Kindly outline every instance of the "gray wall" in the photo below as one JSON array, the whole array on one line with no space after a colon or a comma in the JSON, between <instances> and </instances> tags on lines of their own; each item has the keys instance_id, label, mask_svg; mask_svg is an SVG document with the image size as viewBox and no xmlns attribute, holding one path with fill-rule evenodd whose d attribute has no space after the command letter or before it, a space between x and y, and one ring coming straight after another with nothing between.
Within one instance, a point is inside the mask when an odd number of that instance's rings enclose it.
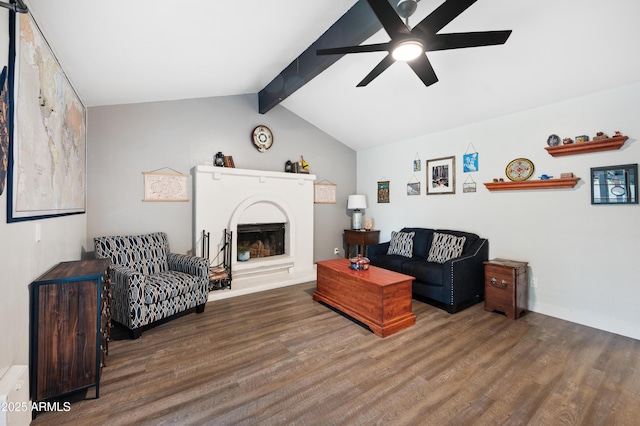
<instances>
[{"instance_id":1,"label":"gray wall","mask_svg":"<svg viewBox=\"0 0 640 426\"><path fill-rule=\"evenodd\" d=\"M342 230L350 226L350 216L346 208L346 198L356 190L356 152L280 106L263 115L257 113L257 94L248 95L98 107L90 108L88 114L88 203L86 251L93 251L93 236L120 234L135 234L162 230L168 233L172 252L187 253L192 251L192 194L189 202L143 202L143 173L165 168L191 175L195 165L210 164L215 153L221 151L226 155L232 155L237 168L282 171L287 160L299 160L302 154L309 164L311 173L317 176L317 182L326 181L337 184L337 204L315 204L314 261L333 257L333 247L342 247ZM253 128L260 124L268 125L274 134L274 145L265 153L258 152L251 143L250 134ZM191 192L193 180L191 176L189 183Z\"/></svg>"}]
</instances>

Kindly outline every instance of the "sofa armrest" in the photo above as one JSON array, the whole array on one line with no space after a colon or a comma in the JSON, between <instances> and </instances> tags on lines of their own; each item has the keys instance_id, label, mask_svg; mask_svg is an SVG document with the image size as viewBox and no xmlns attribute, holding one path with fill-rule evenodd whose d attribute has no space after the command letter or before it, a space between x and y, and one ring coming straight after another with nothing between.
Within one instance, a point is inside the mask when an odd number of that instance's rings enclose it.
<instances>
[{"instance_id":1,"label":"sofa armrest","mask_svg":"<svg viewBox=\"0 0 640 426\"><path fill-rule=\"evenodd\" d=\"M113 302L112 305L112 319L126 326L130 329L138 328L145 325L146 318L144 296L145 276L141 273L133 269L124 266L110 265L111 290Z\"/></svg>"},{"instance_id":2,"label":"sofa armrest","mask_svg":"<svg viewBox=\"0 0 640 426\"><path fill-rule=\"evenodd\" d=\"M484 297L484 261L488 260L488 256L489 244L487 239L480 238L469 248L468 253L457 258L451 259L447 261L443 264L443 283L450 298L449 305L455 305L470 300L477 296Z\"/></svg>"},{"instance_id":3,"label":"sofa armrest","mask_svg":"<svg viewBox=\"0 0 640 426\"><path fill-rule=\"evenodd\" d=\"M207 259L191 255L173 253L169 253L167 258L169 270L181 272L197 276L203 279L208 283L209 271L209 264Z\"/></svg>"},{"instance_id":4,"label":"sofa armrest","mask_svg":"<svg viewBox=\"0 0 640 426\"><path fill-rule=\"evenodd\" d=\"M369 256L373 256L386 255L388 251L390 244L390 242L387 242L383 243L367 246L367 255Z\"/></svg>"}]
</instances>

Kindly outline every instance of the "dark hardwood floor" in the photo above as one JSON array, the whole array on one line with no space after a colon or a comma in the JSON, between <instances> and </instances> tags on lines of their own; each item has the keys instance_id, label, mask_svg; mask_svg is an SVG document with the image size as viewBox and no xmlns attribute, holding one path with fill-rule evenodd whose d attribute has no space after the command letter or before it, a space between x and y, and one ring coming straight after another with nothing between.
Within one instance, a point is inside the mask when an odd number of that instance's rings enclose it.
<instances>
[{"instance_id":1,"label":"dark hardwood floor","mask_svg":"<svg viewBox=\"0 0 640 426\"><path fill-rule=\"evenodd\" d=\"M486 313L480 303L454 315L414 299L413 303L416 325L384 339L312 299L315 282L260 293L210 302L203 314L190 314L144 332L140 339L111 341L107 365L102 371L100 398L73 402L69 412L49 412L38 415L32 425L158 425L162 424L263 425L570 425L640 425L640 341L530 312L517 320L510 320L500 313Z\"/></svg>"}]
</instances>

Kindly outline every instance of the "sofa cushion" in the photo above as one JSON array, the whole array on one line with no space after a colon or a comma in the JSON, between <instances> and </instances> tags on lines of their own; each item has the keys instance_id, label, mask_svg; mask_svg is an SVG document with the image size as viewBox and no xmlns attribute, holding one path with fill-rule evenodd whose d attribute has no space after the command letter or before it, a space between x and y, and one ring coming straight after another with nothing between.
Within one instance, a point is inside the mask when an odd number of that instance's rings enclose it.
<instances>
[{"instance_id":1,"label":"sofa cushion","mask_svg":"<svg viewBox=\"0 0 640 426\"><path fill-rule=\"evenodd\" d=\"M415 232L414 241L414 257L427 258L429 250L431 246L434 230L427 228L407 228L409 227L401 229L401 232Z\"/></svg>"},{"instance_id":2,"label":"sofa cushion","mask_svg":"<svg viewBox=\"0 0 640 426\"><path fill-rule=\"evenodd\" d=\"M390 243L389 248L387 254L392 255L398 255L410 258L413 256L413 238L415 234L414 232L400 232L392 231Z\"/></svg>"},{"instance_id":3,"label":"sofa cushion","mask_svg":"<svg viewBox=\"0 0 640 426\"><path fill-rule=\"evenodd\" d=\"M403 256L397 255L379 255L377 256L371 256L370 259L372 265L379 267L397 272L401 272L403 263L411 260Z\"/></svg>"},{"instance_id":4,"label":"sofa cushion","mask_svg":"<svg viewBox=\"0 0 640 426\"><path fill-rule=\"evenodd\" d=\"M403 263L401 273L412 276L418 281L434 286L443 286L443 268L441 264L428 262L423 258L421 259L416 259L409 261Z\"/></svg>"},{"instance_id":5,"label":"sofa cushion","mask_svg":"<svg viewBox=\"0 0 640 426\"><path fill-rule=\"evenodd\" d=\"M435 232L443 233L461 237L465 237L466 239L462 253L463 255L467 253L469 248L479 239L478 235L471 233L462 231L437 229Z\"/></svg>"},{"instance_id":6,"label":"sofa cushion","mask_svg":"<svg viewBox=\"0 0 640 426\"><path fill-rule=\"evenodd\" d=\"M145 281L144 292L145 304L151 304L158 303L163 301L172 299L178 296L189 293L193 293L198 286L199 282L198 277L186 273L174 271L168 271L152 275L146 276Z\"/></svg>"},{"instance_id":7,"label":"sofa cushion","mask_svg":"<svg viewBox=\"0 0 640 426\"><path fill-rule=\"evenodd\" d=\"M151 234L131 236L121 236L99 237L94 238L95 252L97 258L110 258L112 263L116 265L128 267L146 275L150 275L168 270L167 258L169 251L166 233L162 232L151 233Z\"/></svg>"},{"instance_id":8,"label":"sofa cushion","mask_svg":"<svg viewBox=\"0 0 640 426\"><path fill-rule=\"evenodd\" d=\"M462 236L457 236L450 234L435 232L427 260L429 262L433 262L441 264L452 258L458 257L462 254L466 237Z\"/></svg>"}]
</instances>

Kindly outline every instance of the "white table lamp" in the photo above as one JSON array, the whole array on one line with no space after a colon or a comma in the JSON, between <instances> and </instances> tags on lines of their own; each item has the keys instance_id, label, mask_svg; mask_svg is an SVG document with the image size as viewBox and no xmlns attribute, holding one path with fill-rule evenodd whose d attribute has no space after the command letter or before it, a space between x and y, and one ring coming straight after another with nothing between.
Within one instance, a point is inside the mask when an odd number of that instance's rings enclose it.
<instances>
[{"instance_id":1,"label":"white table lamp","mask_svg":"<svg viewBox=\"0 0 640 426\"><path fill-rule=\"evenodd\" d=\"M347 209L353 210L352 223L352 229L357 230L362 229L362 212L359 210L367 208L366 199L365 195L350 195L348 198L348 202Z\"/></svg>"}]
</instances>

